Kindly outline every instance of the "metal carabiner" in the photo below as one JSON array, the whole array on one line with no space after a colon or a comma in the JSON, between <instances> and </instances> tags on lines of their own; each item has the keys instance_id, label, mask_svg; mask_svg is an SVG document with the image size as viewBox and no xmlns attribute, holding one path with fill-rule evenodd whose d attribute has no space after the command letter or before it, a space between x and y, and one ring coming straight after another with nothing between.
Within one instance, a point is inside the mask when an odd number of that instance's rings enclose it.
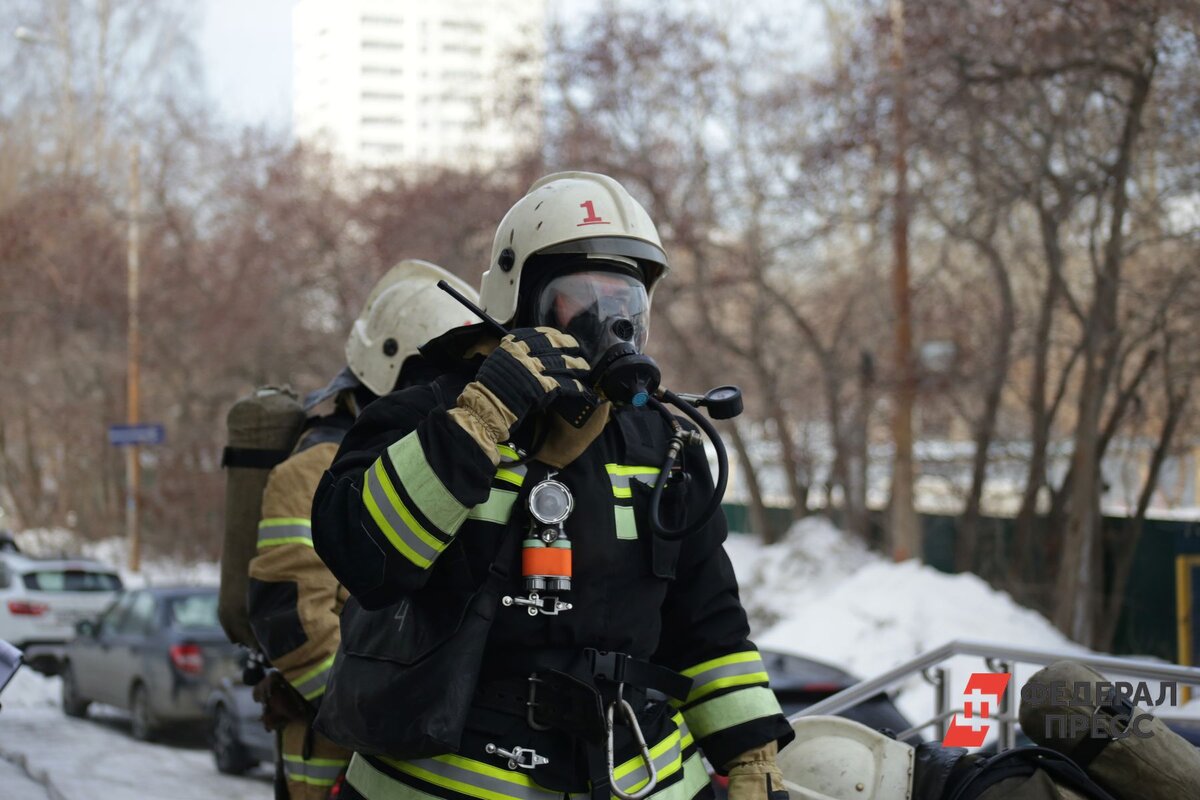
<instances>
[{"instance_id":1,"label":"metal carabiner","mask_svg":"<svg viewBox=\"0 0 1200 800\"><path fill-rule=\"evenodd\" d=\"M656 788L658 777L657 770L632 706L619 693L617 699L608 705L606 716L607 742L607 765L610 787L613 794L621 800L642 800ZM649 781L642 789L634 793L626 793L618 787L614 769L614 709L619 703L626 723L632 730L635 740L641 750L641 757L646 766Z\"/></svg>"}]
</instances>

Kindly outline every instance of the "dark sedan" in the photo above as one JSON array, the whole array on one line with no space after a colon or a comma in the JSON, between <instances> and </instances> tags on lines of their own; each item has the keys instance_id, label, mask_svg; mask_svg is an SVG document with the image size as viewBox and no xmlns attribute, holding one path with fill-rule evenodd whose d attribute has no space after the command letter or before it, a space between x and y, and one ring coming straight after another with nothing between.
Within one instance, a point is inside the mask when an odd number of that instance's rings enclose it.
<instances>
[{"instance_id":1,"label":"dark sedan","mask_svg":"<svg viewBox=\"0 0 1200 800\"><path fill-rule=\"evenodd\" d=\"M123 592L97 620L78 623L76 639L67 644L62 674L62 708L68 716L83 717L92 701L130 710L132 734L139 739L150 739L166 727L202 723L207 719L206 701L223 679L239 675L237 649L228 642L217 620L217 589L189 587L185 588L150 588Z\"/></svg>"},{"instance_id":2,"label":"dark sedan","mask_svg":"<svg viewBox=\"0 0 1200 800\"><path fill-rule=\"evenodd\" d=\"M814 704L858 683L859 679L838 667L808 658L771 651L762 651L761 655L770 679L770 685L786 716L790 717ZM911 728L911 724L897 708L887 694L880 692L838 715L856 721L876 730L887 730L897 735ZM911 736L906 740L913 744L919 743L921 737Z\"/></svg>"}]
</instances>

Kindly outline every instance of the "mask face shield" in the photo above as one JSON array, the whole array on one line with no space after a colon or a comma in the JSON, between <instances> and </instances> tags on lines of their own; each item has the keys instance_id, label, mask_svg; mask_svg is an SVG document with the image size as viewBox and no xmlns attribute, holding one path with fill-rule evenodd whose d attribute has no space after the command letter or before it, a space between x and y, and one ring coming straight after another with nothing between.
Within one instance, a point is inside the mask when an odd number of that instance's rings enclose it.
<instances>
[{"instance_id":1,"label":"mask face shield","mask_svg":"<svg viewBox=\"0 0 1200 800\"><path fill-rule=\"evenodd\" d=\"M648 335L649 300L644 284L632 275L604 270L591 270L566 274L549 280L538 295L535 311L535 325L553 327L571 335L578 341L586 359L592 363L612 345L624 342L632 343L639 353L643 351Z\"/></svg>"}]
</instances>

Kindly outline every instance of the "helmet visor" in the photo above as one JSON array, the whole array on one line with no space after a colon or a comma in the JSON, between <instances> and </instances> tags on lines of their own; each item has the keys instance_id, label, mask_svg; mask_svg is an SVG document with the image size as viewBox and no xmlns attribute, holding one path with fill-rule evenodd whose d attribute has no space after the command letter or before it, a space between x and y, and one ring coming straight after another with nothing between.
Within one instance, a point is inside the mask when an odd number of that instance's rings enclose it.
<instances>
[{"instance_id":1,"label":"helmet visor","mask_svg":"<svg viewBox=\"0 0 1200 800\"><path fill-rule=\"evenodd\" d=\"M597 357L614 344L629 342L641 353L647 341L649 301L645 287L640 280L630 275L608 271L582 271L555 277L546 284L537 299L535 324L553 327L572 335L578 342L588 361L594 363Z\"/></svg>"}]
</instances>

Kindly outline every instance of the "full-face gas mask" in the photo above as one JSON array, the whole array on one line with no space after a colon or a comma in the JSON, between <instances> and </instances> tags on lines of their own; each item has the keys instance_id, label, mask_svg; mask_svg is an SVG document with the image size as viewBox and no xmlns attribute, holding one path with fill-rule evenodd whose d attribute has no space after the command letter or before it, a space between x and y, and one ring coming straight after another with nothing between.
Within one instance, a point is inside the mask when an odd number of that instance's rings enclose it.
<instances>
[{"instance_id":1,"label":"full-face gas mask","mask_svg":"<svg viewBox=\"0 0 1200 800\"><path fill-rule=\"evenodd\" d=\"M639 354L643 351L648 335L649 301L644 284L633 275L604 268L603 262L585 263L582 269L553 277L541 287L533 308L535 325L553 327L572 335L578 342L585 358L594 366L601 355L614 345L629 342Z\"/></svg>"}]
</instances>

